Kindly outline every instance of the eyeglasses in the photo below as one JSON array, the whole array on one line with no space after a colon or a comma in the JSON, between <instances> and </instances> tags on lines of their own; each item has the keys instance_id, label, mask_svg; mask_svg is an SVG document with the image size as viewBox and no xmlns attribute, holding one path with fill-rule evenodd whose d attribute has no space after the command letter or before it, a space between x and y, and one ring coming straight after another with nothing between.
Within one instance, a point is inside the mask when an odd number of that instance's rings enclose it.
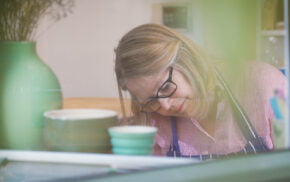
<instances>
[{"instance_id":1,"label":"eyeglasses","mask_svg":"<svg viewBox=\"0 0 290 182\"><path fill-rule=\"evenodd\" d=\"M159 109L160 105L160 104L158 101L158 99L166 98L170 97L174 94L177 89L177 84L172 81L172 77L173 67L169 67L169 76L167 80L160 86L155 96L150 98L146 103L141 105L141 112L153 112Z\"/></svg>"}]
</instances>

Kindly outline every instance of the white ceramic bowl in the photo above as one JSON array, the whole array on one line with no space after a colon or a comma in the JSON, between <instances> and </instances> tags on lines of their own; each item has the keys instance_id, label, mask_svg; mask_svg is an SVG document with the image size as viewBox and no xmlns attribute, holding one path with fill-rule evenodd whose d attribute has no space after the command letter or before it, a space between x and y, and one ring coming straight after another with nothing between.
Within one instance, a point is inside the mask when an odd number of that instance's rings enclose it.
<instances>
[{"instance_id":1,"label":"white ceramic bowl","mask_svg":"<svg viewBox=\"0 0 290 182\"><path fill-rule=\"evenodd\" d=\"M45 118L44 137L45 145L48 150L62 151L85 152L93 152L106 153L111 152L110 138L106 130L111 127L116 126L118 122L117 112L111 110L95 109L64 109L62 110L57 110L49 111L44 113Z\"/></svg>"}]
</instances>

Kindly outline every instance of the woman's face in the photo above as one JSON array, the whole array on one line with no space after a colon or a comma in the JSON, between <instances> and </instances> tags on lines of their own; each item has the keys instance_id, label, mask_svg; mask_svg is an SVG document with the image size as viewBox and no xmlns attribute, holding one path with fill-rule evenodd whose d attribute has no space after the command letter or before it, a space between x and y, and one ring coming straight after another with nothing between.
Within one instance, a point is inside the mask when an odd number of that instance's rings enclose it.
<instances>
[{"instance_id":1,"label":"woman's face","mask_svg":"<svg viewBox=\"0 0 290 182\"><path fill-rule=\"evenodd\" d=\"M185 76L178 70L173 68L172 75L171 73L172 78L172 82L176 84L177 88L174 93L170 97L164 98L160 98L156 100L158 106L155 111L160 114L166 116L192 116L194 105L194 99L193 101L194 95L193 90L191 86ZM133 94L141 105L145 105L150 99L156 97L158 91L163 84L167 81L170 76L170 69L166 69L166 70L160 73L148 76L141 77L128 79L127 78L126 87L132 95Z\"/></svg>"}]
</instances>

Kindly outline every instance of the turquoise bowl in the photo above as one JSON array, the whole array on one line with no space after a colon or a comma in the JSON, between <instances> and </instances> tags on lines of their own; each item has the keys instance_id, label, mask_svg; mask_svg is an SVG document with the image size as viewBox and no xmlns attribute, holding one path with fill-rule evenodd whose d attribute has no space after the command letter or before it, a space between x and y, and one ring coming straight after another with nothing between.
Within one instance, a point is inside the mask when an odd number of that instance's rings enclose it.
<instances>
[{"instance_id":1,"label":"turquoise bowl","mask_svg":"<svg viewBox=\"0 0 290 182\"><path fill-rule=\"evenodd\" d=\"M157 128L149 126L120 126L116 127L112 127L108 129L109 134L111 138L112 150L114 154L125 155L150 155L152 154L152 150L154 143L154 138L157 131Z\"/></svg>"}]
</instances>

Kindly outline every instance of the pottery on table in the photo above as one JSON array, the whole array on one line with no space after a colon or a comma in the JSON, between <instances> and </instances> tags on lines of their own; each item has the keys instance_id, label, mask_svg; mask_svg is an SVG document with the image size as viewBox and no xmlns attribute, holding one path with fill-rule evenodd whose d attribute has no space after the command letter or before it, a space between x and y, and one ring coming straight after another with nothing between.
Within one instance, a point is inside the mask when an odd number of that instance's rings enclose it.
<instances>
[{"instance_id":1,"label":"pottery on table","mask_svg":"<svg viewBox=\"0 0 290 182\"><path fill-rule=\"evenodd\" d=\"M56 76L49 66L44 63L38 55L36 47L36 42L24 41L0 41L0 149L21 150L43 150L43 126L44 119L43 114L45 111L59 109L62 107L62 93L60 85Z\"/></svg>"},{"instance_id":2,"label":"pottery on table","mask_svg":"<svg viewBox=\"0 0 290 182\"><path fill-rule=\"evenodd\" d=\"M116 126L118 122L117 112L111 110L95 109L64 109L62 110L56 110L47 112L44 114L45 118L44 135L46 150L61 151L84 152L111 153L111 149L110 138L106 130L111 127Z\"/></svg>"},{"instance_id":3,"label":"pottery on table","mask_svg":"<svg viewBox=\"0 0 290 182\"><path fill-rule=\"evenodd\" d=\"M111 138L112 150L114 154L125 155L151 155L154 143L154 138L157 131L157 128L149 126L138 126L134 125L136 126L120 126L109 128L108 131L110 135Z\"/></svg>"}]
</instances>

